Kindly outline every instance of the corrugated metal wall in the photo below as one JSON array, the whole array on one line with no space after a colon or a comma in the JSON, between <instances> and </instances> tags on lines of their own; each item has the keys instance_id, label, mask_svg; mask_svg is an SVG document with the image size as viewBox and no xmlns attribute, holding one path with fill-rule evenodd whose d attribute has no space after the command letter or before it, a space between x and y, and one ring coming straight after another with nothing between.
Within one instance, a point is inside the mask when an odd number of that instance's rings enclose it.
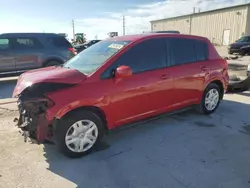
<instances>
[{"instance_id":1,"label":"corrugated metal wall","mask_svg":"<svg viewBox=\"0 0 250 188\"><path fill-rule=\"evenodd\" d=\"M250 36L250 6L248 6L247 16L247 20L246 23L247 21L246 26L246 30L245 35L246 35Z\"/></svg>"},{"instance_id":2,"label":"corrugated metal wall","mask_svg":"<svg viewBox=\"0 0 250 188\"><path fill-rule=\"evenodd\" d=\"M189 34L189 16L187 16L183 17L164 21L159 21L153 22L151 27L152 29L152 31L156 31L171 30L178 30L182 33L185 34Z\"/></svg>"},{"instance_id":3,"label":"corrugated metal wall","mask_svg":"<svg viewBox=\"0 0 250 188\"><path fill-rule=\"evenodd\" d=\"M243 35L250 34L250 14L248 14L249 7L245 6L240 6L242 7L238 7L220 10L212 12L196 14L195 13L192 17L188 16L183 16L179 18L160 21L152 22L152 31L165 30L178 30L182 33L187 34L191 31L191 34L196 35L203 36L208 38L214 43L221 45L223 44L223 38L224 30L230 30L229 42L232 43ZM248 21L248 28L247 25L247 18L249 18ZM190 21L191 23L191 29L190 28Z\"/></svg>"}]
</instances>

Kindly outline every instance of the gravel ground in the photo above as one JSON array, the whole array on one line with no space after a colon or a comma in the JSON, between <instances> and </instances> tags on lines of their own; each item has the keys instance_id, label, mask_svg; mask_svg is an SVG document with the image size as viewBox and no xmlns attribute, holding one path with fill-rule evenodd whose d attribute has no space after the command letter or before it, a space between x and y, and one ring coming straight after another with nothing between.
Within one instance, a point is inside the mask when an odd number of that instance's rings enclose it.
<instances>
[{"instance_id":1,"label":"gravel ground","mask_svg":"<svg viewBox=\"0 0 250 188\"><path fill-rule=\"evenodd\" d=\"M69 159L58 153L54 145L40 145L24 142L13 122L16 112L0 109L0 138L0 188L37 188L52 187L69 188L73 187L90 188L186 188L250 188L250 147L249 143L250 139L250 92L240 94L226 95L217 112L209 116L205 116L199 115L191 111L166 117L113 133L107 139L108 148L79 159Z\"/></svg>"}]
</instances>

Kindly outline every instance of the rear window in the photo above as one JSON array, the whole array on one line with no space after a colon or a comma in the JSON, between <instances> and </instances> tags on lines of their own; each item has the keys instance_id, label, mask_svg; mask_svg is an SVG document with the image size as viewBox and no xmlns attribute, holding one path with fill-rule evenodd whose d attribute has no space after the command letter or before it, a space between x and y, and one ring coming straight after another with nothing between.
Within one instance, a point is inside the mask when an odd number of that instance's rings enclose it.
<instances>
[{"instance_id":1,"label":"rear window","mask_svg":"<svg viewBox=\"0 0 250 188\"><path fill-rule=\"evenodd\" d=\"M199 40L194 40L196 53L197 55L197 61L202 61L207 60L208 56L208 48L207 43L204 42Z\"/></svg>"},{"instance_id":2,"label":"rear window","mask_svg":"<svg viewBox=\"0 0 250 188\"><path fill-rule=\"evenodd\" d=\"M207 52L208 48L206 43L200 40L191 39L185 38L171 38L170 41L170 49L172 54L173 60L173 62L171 62L175 65L178 65L195 62L199 61L203 61L207 59Z\"/></svg>"},{"instance_id":3,"label":"rear window","mask_svg":"<svg viewBox=\"0 0 250 188\"><path fill-rule=\"evenodd\" d=\"M64 48L64 47L68 48L72 48L72 46L68 40L63 37L47 37L48 41L53 45L56 47L60 47Z\"/></svg>"},{"instance_id":4,"label":"rear window","mask_svg":"<svg viewBox=\"0 0 250 188\"><path fill-rule=\"evenodd\" d=\"M13 38L13 43L12 45L14 49L23 49L21 50L26 49L39 49L43 48L42 44L40 43L38 39L34 38L21 37L19 38Z\"/></svg>"}]
</instances>

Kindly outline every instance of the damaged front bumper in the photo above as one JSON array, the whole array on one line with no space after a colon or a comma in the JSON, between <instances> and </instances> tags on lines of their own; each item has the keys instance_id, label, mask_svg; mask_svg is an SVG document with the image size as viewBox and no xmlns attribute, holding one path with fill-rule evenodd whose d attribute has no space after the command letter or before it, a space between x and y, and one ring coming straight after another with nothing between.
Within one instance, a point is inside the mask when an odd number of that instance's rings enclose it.
<instances>
[{"instance_id":1,"label":"damaged front bumper","mask_svg":"<svg viewBox=\"0 0 250 188\"><path fill-rule=\"evenodd\" d=\"M21 130L23 134L25 142L30 137L32 141L36 141L39 143L43 142L47 140L52 140L53 133L52 122L48 119L47 110L53 104L49 99L45 98L39 99L35 98L26 100L21 97L19 97L18 102L18 107L20 115L18 120L17 125Z\"/></svg>"}]
</instances>

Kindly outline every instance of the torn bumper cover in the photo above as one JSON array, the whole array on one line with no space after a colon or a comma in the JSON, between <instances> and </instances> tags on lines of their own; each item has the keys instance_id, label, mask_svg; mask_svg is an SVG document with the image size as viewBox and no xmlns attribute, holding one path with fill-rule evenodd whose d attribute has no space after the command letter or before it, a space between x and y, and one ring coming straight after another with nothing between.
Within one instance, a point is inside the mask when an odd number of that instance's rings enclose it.
<instances>
[{"instance_id":1,"label":"torn bumper cover","mask_svg":"<svg viewBox=\"0 0 250 188\"><path fill-rule=\"evenodd\" d=\"M235 76L231 77L229 83L227 92L229 93L233 93L242 92L249 90L250 86L250 74L246 79L242 80L239 79Z\"/></svg>"},{"instance_id":2,"label":"torn bumper cover","mask_svg":"<svg viewBox=\"0 0 250 188\"><path fill-rule=\"evenodd\" d=\"M20 115L18 121L17 126L22 130L25 141L27 141L28 136L29 137L34 140L35 140L40 143L46 140L51 140L52 134L52 127L50 126L51 122L47 119L46 109L51 105L53 105L52 101L46 98L39 98L41 99L36 98L27 100L24 100L20 97L18 101L18 107Z\"/></svg>"}]
</instances>

